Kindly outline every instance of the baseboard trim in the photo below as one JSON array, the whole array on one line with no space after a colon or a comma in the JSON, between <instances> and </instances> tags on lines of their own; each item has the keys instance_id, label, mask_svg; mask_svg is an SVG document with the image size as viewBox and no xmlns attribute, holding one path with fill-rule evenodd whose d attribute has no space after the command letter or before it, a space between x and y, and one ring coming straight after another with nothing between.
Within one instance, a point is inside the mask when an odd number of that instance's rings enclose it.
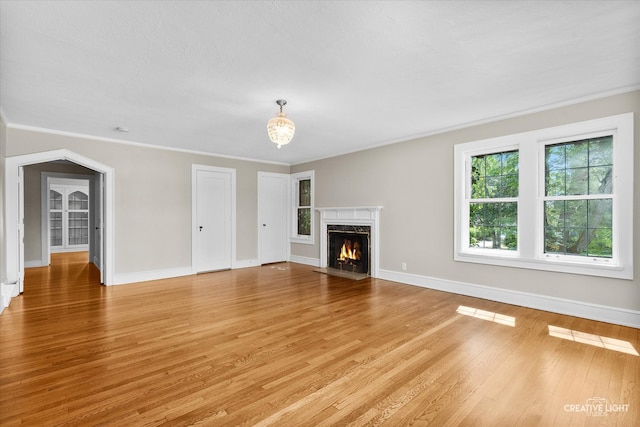
<instances>
[{"instance_id":1,"label":"baseboard trim","mask_svg":"<svg viewBox=\"0 0 640 427\"><path fill-rule=\"evenodd\" d=\"M191 267L183 267L179 268L176 268L157 270L128 273L124 273L116 274L112 285L121 285L139 282L172 278L191 275L192 271Z\"/></svg>"},{"instance_id":2,"label":"baseboard trim","mask_svg":"<svg viewBox=\"0 0 640 427\"><path fill-rule=\"evenodd\" d=\"M20 288L18 283L6 284L8 283L0 283L0 315L4 310L5 308L9 307L11 300L15 297L19 295Z\"/></svg>"},{"instance_id":3,"label":"baseboard trim","mask_svg":"<svg viewBox=\"0 0 640 427\"><path fill-rule=\"evenodd\" d=\"M127 273L116 274L113 285L121 285L140 282L173 278L191 275L195 274L190 266L188 267L181 267L177 268L156 270ZM232 269L248 268L257 266L257 259L249 259L247 260L234 261L233 264Z\"/></svg>"},{"instance_id":4,"label":"baseboard trim","mask_svg":"<svg viewBox=\"0 0 640 427\"><path fill-rule=\"evenodd\" d=\"M291 255L290 258L290 262L291 262L308 265L316 267L320 267L320 260L317 258L299 256L295 255Z\"/></svg>"},{"instance_id":5,"label":"baseboard trim","mask_svg":"<svg viewBox=\"0 0 640 427\"><path fill-rule=\"evenodd\" d=\"M25 261L24 266L24 268L29 268L44 267L48 265L48 264L43 263L42 260L33 260L29 261Z\"/></svg>"},{"instance_id":6,"label":"baseboard trim","mask_svg":"<svg viewBox=\"0 0 640 427\"><path fill-rule=\"evenodd\" d=\"M253 267L257 267L258 263L257 259L248 259L244 260L237 260L233 262L232 270L233 269L239 269Z\"/></svg>"},{"instance_id":7,"label":"baseboard trim","mask_svg":"<svg viewBox=\"0 0 640 427\"><path fill-rule=\"evenodd\" d=\"M381 269L379 278L411 285L447 292L531 308L546 311L631 327L640 328L640 311L631 310L541 295L468 283L460 282Z\"/></svg>"}]
</instances>

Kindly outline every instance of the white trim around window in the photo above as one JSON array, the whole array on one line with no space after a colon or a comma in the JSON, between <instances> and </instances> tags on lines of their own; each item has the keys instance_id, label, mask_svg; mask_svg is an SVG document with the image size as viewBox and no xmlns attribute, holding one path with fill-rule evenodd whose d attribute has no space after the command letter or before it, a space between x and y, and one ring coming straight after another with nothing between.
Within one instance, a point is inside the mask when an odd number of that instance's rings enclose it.
<instances>
[{"instance_id":1,"label":"white trim around window","mask_svg":"<svg viewBox=\"0 0 640 427\"><path fill-rule=\"evenodd\" d=\"M620 115L534 131L460 144L454 146L454 205L455 209L454 240L454 259L458 261L597 276L633 280L633 152L634 141L633 122L633 112ZM564 255L550 255L545 252L544 231L545 169L545 148L549 145L598 137L610 134L613 138L613 167L612 256L608 258ZM517 215L518 243L517 250L501 250L470 247L469 215L471 170L471 157L513 150L519 150L519 190L517 200Z\"/></svg>"},{"instance_id":2,"label":"white trim around window","mask_svg":"<svg viewBox=\"0 0 640 427\"><path fill-rule=\"evenodd\" d=\"M290 242L314 245L314 228L315 220L314 197L315 193L314 184L314 170L292 174L290 175L291 179L291 187L292 195L291 199L292 203L291 226L291 235ZM308 226L310 234L299 234L298 219L298 209L309 209L310 222ZM300 181L310 180L310 196L309 205L300 206Z\"/></svg>"}]
</instances>

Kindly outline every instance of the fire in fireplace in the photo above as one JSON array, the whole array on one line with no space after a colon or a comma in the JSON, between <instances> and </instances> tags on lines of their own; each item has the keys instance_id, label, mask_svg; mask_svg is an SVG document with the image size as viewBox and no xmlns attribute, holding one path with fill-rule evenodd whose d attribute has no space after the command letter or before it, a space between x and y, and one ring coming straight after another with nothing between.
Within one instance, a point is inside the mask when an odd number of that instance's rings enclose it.
<instances>
[{"instance_id":1,"label":"fire in fireplace","mask_svg":"<svg viewBox=\"0 0 640 427\"><path fill-rule=\"evenodd\" d=\"M340 250L340 253L338 259L340 261L344 261L351 262L360 261L361 259L362 252L360 248L360 245L358 241L353 242L347 239L344 239L344 242Z\"/></svg>"},{"instance_id":2,"label":"fire in fireplace","mask_svg":"<svg viewBox=\"0 0 640 427\"><path fill-rule=\"evenodd\" d=\"M328 225L327 230L328 248L327 267L354 273L369 275L370 255L370 240L371 226L339 225Z\"/></svg>"}]
</instances>

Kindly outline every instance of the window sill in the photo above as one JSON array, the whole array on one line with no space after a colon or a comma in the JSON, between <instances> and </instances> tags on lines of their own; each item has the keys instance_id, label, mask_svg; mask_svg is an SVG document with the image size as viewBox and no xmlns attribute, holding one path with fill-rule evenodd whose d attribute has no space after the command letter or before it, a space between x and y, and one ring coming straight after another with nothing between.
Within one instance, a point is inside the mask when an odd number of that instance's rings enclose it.
<instances>
[{"instance_id":1,"label":"window sill","mask_svg":"<svg viewBox=\"0 0 640 427\"><path fill-rule=\"evenodd\" d=\"M291 237L290 239L290 243L301 244L313 245L314 243L313 238L311 237Z\"/></svg>"},{"instance_id":2,"label":"window sill","mask_svg":"<svg viewBox=\"0 0 640 427\"><path fill-rule=\"evenodd\" d=\"M516 258L512 256L493 256L462 252L456 252L454 256L454 261L475 263L508 267L548 271L611 278L633 280L633 269L630 267L626 267L618 265L600 263L596 264L554 259L536 259Z\"/></svg>"}]
</instances>

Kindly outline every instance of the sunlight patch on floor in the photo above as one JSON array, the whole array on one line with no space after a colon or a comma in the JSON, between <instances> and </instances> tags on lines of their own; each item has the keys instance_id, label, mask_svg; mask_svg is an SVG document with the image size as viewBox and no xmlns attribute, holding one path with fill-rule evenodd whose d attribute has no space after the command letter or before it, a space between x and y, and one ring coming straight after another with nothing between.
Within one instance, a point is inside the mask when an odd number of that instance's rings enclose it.
<instances>
[{"instance_id":1,"label":"sunlight patch on floor","mask_svg":"<svg viewBox=\"0 0 640 427\"><path fill-rule=\"evenodd\" d=\"M581 343L638 356L639 354L630 342L626 341L578 331L550 325L548 327L550 336L556 337Z\"/></svg>"},{"instance_id":2,"label":"sunlight patch on floor","mask_svg":"<svg viewBox=\"0 0 640 427\"><path fill-rule=\"evenodd\" d=\"M493 312L477 309L472 307L468 307L460 305L457 309L456 312L460 314L480 319L485 320L504 325L515 327L516 320L515 317L500 314Z\"/></svg>"}]
</instances>

